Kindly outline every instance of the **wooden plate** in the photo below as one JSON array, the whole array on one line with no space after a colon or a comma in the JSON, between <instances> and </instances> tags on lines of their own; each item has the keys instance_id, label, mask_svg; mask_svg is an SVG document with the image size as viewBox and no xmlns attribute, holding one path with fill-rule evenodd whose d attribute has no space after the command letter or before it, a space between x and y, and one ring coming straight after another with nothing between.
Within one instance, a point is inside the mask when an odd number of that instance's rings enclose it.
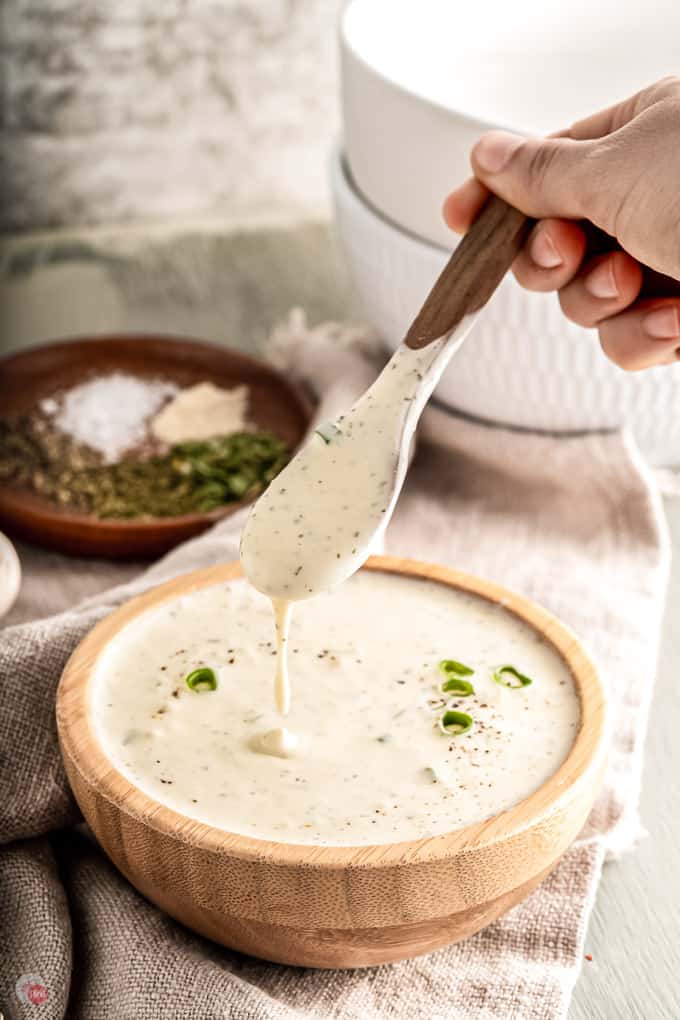
<instances>
[{"instance_id":1,"label":"wooden plate","mask_svg":"<svg viewBox=\"0 0 680 1020\"><path fill-rule=\"evenodd\" d=\"M0 407L3 413L27 412L41 400L90 377L119 371L140 377L169 379L185 387L206 379L227 388L245 383L250 392L249 415L257 427L273 431L293 449L299 445L311 420L311 405L285 377L267 364L218 344L177 337L148 335L127 335L65 340L34 347L0 359ZM7 485L0 485L0 524L10 533L62 552L91 556L122 557L146 557L160 554L239 509L244 503L232 503L215 511L149 520L105 520L59 507L40 495Z\"/></svg>"},{"instance_id":2,"label":"wooden plate","mask_svg":"<svg viewBox=\"0 0 680 1020\"><path fill-rule=\"evenodd\" d=\"M111 860L140 892L186 926L224 945L276 962L315 967L352 967L374 965L421 954L474 934L518 903L547 875L580 831L591 810L604 769L606 742L604 695L595 667L573 633L544 609L498 585L458 571L405 559L374 557L362 568L433 581L499 604L538 632L568 666L580 701L580 723L571 751L553 775L524 801L491 818L436 837L372 846L318 846L276 842L232 833L183 816L145 794L116 769L99 745L91 715L90 685L100 656L124 626L148 609L207 586L243 576L239 563L215 566L178 577L131 600L100 622L74 651L62 675L55 702L59 740L70 784L83 815Z\"/></svg>"}]
</instances>

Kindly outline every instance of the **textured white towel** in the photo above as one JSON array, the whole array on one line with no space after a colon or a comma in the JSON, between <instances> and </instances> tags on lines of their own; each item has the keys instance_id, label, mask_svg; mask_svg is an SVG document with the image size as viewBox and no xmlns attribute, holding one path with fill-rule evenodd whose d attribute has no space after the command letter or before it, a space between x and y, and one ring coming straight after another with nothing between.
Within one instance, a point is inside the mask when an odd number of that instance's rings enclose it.
<instances>
[{"instance_id":1,"label":"textured white towel","mask_svg":"<svg viewBox=\"0 0 680 1020\"><path fill-rule=\"evenodd\" d=\"M211 945L162 916L118 876L100 852L69 827L77 818L56 749L52 701L60 670L72 647L99 618L130 595L185 570L236 558L243 512L175 551L137 578L52 618L7 629L0 636L0 753L6 755L0 778L0 841L8 844L0 858L0 903L7 927L0 962L0 1001L14 1018L37 1015L20 1006L13 987L20 974L40 974L52 995L39 1015L69 1017L75 1020L164 1020L232 1017L238 1020L550 1020L564 1016L582 955L584 933L604 855L630 844L637 831L637 801L645 725L652 686L668 564L668 546L660 502L653 480L627 436L615 433L559 438L507 431L467 421L434 409L425 414L417 453L386 541L387 552L450 564L495 579L546 605L580 635L601 665L613 708L613 741L605 786L584 832L550 876L523 904L468 941L413 961L357 972L314 972L257 962ZM349 404L376 374L375 342L367 332L334 325L308 330L299 314L272 336L271 359L320 393L319 417L328 418ZM35 556L27 581L51 607L92 583L92 575L58 557ZM127 572L118 566L109 576L113 583Z\"/></svg>"}]
</instances>

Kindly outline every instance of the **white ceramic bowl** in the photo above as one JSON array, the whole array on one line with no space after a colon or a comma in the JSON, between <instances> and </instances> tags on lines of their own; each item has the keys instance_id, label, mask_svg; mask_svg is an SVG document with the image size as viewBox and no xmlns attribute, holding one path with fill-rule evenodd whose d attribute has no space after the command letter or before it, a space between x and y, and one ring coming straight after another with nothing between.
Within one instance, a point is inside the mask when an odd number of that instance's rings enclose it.
<instances>
[{"instance_id":1,"label":"white ceramic bowl","mask_svg":"<svg viewBox=\"0 0 680 1020\"><path fill-rule=\"evenodd\" d=\"M19 559L13 544L4 534L0 531L0 619L8 613L17 599L21 584L21 568Z\"/></svg>"},{"instance_id":2,"label":"white ceramic bowl","mask_svg":"<svg viewBox=\"0 0 680 1020\"><path fill-rule=\"evenodd\" d=\"M524 292L509 274L479 319L436 390L436 396L450 407L482 419L526 428L563 432L630 426L647 458L656 465L680 464L680 363L633 374L618 369L602 354L595 332L578 327L563 318L555 295ZM366 317L393 349L398 345L449 256L449 252L397 228L362 200L351 182L342 157L338 152L333 159L332 180L337 226L354 283L365 308Z\"/></svg>"},{"instance_id":3,"label":"white ceramic bowl","mask_svg":"<svg viewBox=\"0 0 680 1020\"><path fill-rule=\"evenodd\" d=\"M451 241L441 217L442 201L450 189L469 175L469 149L482 132L493 125L541 135L553 131L629 95L666 74L677 73L677 42L680 35L680 4L675 0L647 0L642 17L640 3L623 0L486 0L482 3L460 3L455 0L351 0L344 9L340 30L344 130L347 158L360 192L389 219L431 242L447 246Z\"/></svg>"}]
</instances>

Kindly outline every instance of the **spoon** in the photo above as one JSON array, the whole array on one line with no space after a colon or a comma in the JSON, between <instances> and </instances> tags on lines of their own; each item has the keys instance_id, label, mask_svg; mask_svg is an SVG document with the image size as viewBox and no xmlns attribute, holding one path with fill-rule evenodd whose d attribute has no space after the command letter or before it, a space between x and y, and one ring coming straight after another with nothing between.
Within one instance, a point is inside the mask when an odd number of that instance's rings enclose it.
<instances>
[{"instance_id":1,"label":"spoon","mask_svg":"<svg viewBox=\"0 0 680 1020\"><path fill-rule=\"evenodd\" d=\"M402 342L373 384L348 412L321 426L262 495L248 517L241 540L241 560L246 577L261 592L286 604L332 589L355 572L378 543L391 516L406 475L412 438L419 418L450 359L462 343L481 308L486 304L515 258L531 224L523 214L493 195L452 255Z\"/></svg>"}]
</instances>

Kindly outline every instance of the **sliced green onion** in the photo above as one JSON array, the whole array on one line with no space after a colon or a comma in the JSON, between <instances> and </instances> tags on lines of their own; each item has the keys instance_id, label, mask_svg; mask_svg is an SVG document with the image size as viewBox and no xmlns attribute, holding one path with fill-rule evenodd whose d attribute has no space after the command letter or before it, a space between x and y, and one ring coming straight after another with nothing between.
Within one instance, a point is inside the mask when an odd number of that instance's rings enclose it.
<instances>
[{"instance_id":1,"label":"sliced green onion","mask_svg":"<svg viewBox=\"0 0 680 1020\"><path fill-rule=\"evenodd\" d=\"M493 680L500 685L513 689L519 689L528 686L532 684L532 679L522 673L515 667L511 665L504 665L493 670ZM514 682L508 677L514 677L518 682Z\"/></svg>"},{"instance_id":2,"label":"sliced green onion","mask_svg":"<svg viewBox=\"0 0 680 1020\"><path fill-rule=\"evenodd\" d=\"M442 683L440 688L443 693L454 693L462 697L466 697L475 694L474 686L468 681L464 680L457 676L451 676Z\"/></svg>"},{"instance_id":3,"label":"sliced green onion","mask_svg":"<svg viewBox=\"0 0 680 1020\"><path fill-rule=\"evenodd\" d=\"M434 768L427 766L423 768L424 775L433 783L438 782L438 776Z\"/></svg>"},{"instance_id":4,"label":"sliced green onion","mask_svg":"<svg viewBox=\"0 0 680 1020\"><path fill-rule=\"evenodd\" d=\"M189 673L185 678L185 682L189 689L196 692L207 691L213 691L217 689L217 679L214 671L208 667L201 667Z\"/></svg>"},{"instance_id":5,"label":"sliced green onion","mask_svg":"<svg viewBox=\"0 0 680 1020\"><path fill-rule=\"evenodd\" d=\"M452 674L460 676L473 675L475 670L458 661L449 659L440 660L439 669L443 674L448 676Z\"/></svg>"},{"instance_id":6,"label":"sliced green onion","mask_svg":"<svg viewBox=\"0 0 680 1020\"><path fill-rule=\"evenodd\" d=\"M474 723L473 718L466 713L453 710L447 710L439 720L439 727L442 733L448 736L460 736L472 730Z\"/></svg>"},{"instance_id":7,"label":"sliced green onion","mask_svg":"<svg viewBox=\"0 0 680 1020\"><path fill-rule=\"evenodd\" d=\"M315 430L316 434L328 445L334 439L338 438L342 433L340 429L333 423L325 423Z\"/></svg>"}]
</instances>

